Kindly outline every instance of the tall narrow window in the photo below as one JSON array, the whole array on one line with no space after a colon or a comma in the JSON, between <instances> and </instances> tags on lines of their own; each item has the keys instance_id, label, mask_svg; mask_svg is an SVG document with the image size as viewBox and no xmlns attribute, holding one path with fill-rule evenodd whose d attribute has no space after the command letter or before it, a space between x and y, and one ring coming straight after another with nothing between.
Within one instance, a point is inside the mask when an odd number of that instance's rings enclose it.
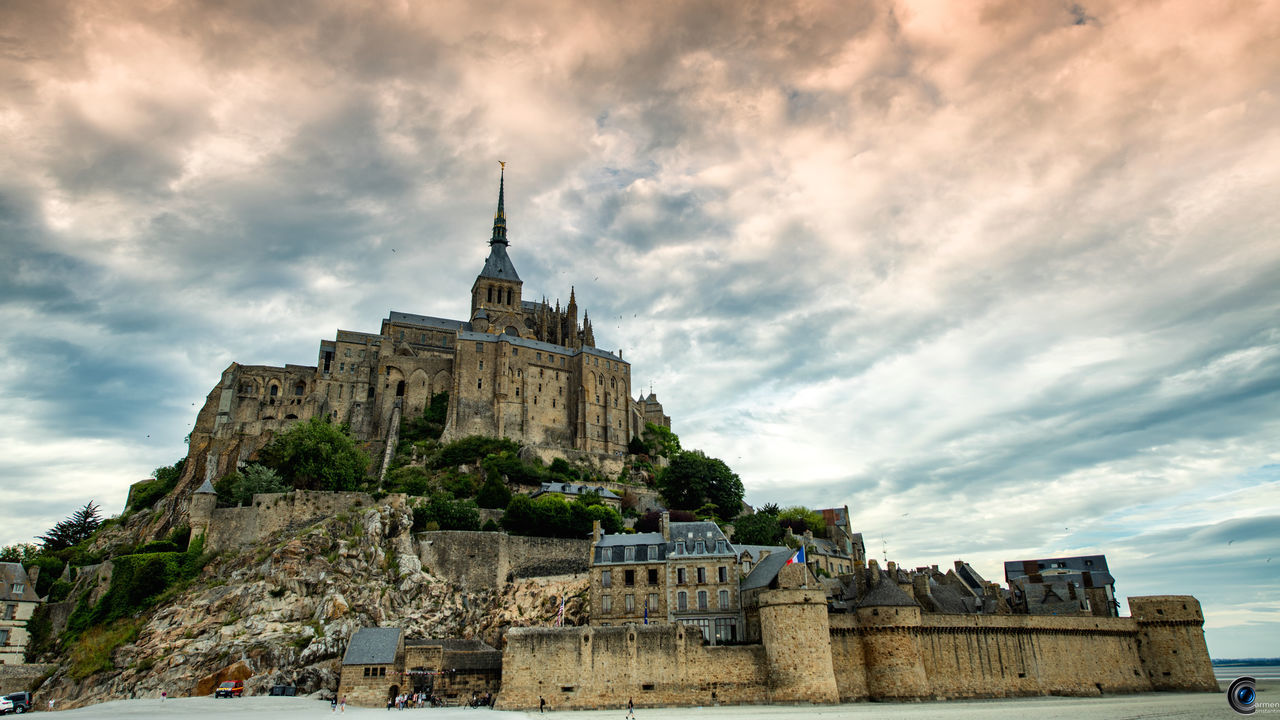
<instances>
[{"instance_id":1,"label":"tall narrow window","mask_svg":"<svg viewBox=\"0 0 1280 720\"><path fill-rule=\"evenodd\" d=\"M729 590L719 590L719 609L729 609Z\"/></svg>"},{"instance_id":2,"label":"tall narrow window","mask_svg":"<svg viewBox=\"0 0 1280 720\"><path fill-rule=\"evenodd\" d=\"M611 613L612 609L612 596L608 595L603 595L602 600L601 607L602 613L606 614Z\"/></svg>"},{"instance_id":3,"label":"tall narrow window","mask_svg":"<svg viewBox=\"0 0 1280 720\"><path fill-rule=\"evenodd\" d=\"M677 610L687 610L687 592L683 591L679 591L677 594Z\"/></svg>"},{"instance_id":4,"label":"tall narrow window","mask_svg":"<svg viewBox=\"0 0 1280 720\"><path fill-rule=\"evenodd\" d=\"M697 597L698 599L698 610L707 610L707 592L704 590L700 590Z\"/></svg>"},{"instance_id":5,"label":"tall narrow window","mask_svg":"<svg viewBox=\"0 0 1280 720\"><path fill-rule=\"evenodd\" d=\"M493 289L491 285L487 289L487 302L493 302Z\"/></svg>"}]
</instances>

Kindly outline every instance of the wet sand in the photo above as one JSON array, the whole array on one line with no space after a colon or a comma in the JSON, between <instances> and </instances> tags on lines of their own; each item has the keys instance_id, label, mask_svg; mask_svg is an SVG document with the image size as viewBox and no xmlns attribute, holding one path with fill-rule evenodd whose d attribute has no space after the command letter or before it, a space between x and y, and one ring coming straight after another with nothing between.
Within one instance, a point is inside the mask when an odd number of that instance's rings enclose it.
<instances>
[{"instance_id":1,"label":"wet sand","mask_svg":"<svg viewBox=\"0 0 1280 720\"><path fill-rule=\"evenodd\" d=\"M988 718L1035 718L1039 720L1083 720L1121 718L1237 718L1226 702L1224 685L1221 693L1155 693L1084 698L1045 697L990 700L908 703L860 703L832 706L734 706L691 708L637 708L636 715L639 720L667 720L794 719L876 718L914 720L937 717L961 720L978 720ZM441 720L491 717L495 720L539 717L539 712L476 710L465 708L442 708L401 711L348 707L345 714L333 714L327 701L309 698L253 697L219 700L205 697L114 701L74 710L58 712L59 717L110 720L138 718L268 718L272 720L302 720L306 718L391 718ZM626 698L622 698L618 710L552 711L540 716L551 720L588 720L624 717ZM1280 681L1270 680L1258 683L1258 703L1280 702ZM1262 709L1255 716L1280 715L1280 708L1273 712Z\"/></svg>"}]
</instances>

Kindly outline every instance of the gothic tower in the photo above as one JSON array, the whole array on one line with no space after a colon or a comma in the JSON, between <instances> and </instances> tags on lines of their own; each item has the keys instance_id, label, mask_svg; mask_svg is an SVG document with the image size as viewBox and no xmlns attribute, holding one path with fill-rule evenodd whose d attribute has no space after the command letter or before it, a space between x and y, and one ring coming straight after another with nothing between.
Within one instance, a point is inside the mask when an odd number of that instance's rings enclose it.
<instances>
[{"instance_id":1,"label":"gothic tower","mask_svg":"<svg viewBox=\"0 0 1280 720\"><path fill-rule=\"evenodd\" d=\"M507 253L508 245L504 201L505 165L500 175L500 188L497 208L493 223L489 254L481 272L473 284L470 321L474 330L494 334L524 335L524 316L521 297L522 283Z\"/></svg>"}]
</instances>

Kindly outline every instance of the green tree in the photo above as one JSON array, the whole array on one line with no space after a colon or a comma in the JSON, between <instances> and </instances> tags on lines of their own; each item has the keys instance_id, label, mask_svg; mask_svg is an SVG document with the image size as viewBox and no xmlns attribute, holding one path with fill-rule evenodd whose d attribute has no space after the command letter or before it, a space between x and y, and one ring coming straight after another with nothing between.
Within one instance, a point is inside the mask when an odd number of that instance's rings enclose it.
<instances>
[{"instance_id":1,"label":"green tree","mask_svg":"<svg viewBox=\"0 0 1280 720\"><path fill-rule=\"evenodd\" d=\"M480 507L489 509L504 508L509 504L512 494L501 479L493 474L489 474L476 496L476 502Z\"/></svg>"},{"instance_id":2,"label":"green tree","mask_svg":"<svg viewBox=\"0 0 1280 720\"><path fill-rule=\"evenodd\" d=\"M254 495L259 494L288 492L289 488L277 472L269 467L257 463L246 466L232 485L231 492L234 503L238 505L247 505L251 503Z\"/></svg>"},{"instance_id":3,"label":"green tree","mask_svg":"<svg viewBox=\"0 0 1280 720\"><path fill-rule=\"evenodd\" d=\"M299 423L275 438L260 451L261 464L275 469L291 487L299 489L339 491L357 489L363 482L370 461L367 455L359 449L344 428L334 427L327 418L315 417L304 423Z\"/></svg>"},{"instance_id":4,"label":"green tree","mask_svg":"<svg viewBox=\"0 0 1280 720\"><path fill-rule=\"evenodd\" d=\"M778 522L782 528L791 528L794 534L801 535L807 530L818 536L825 534L825 522L821 514L802 506L791 506L780 511L778 515Z\"/></svg>"},{"instance_id":5,"label":"green tree","mask_svg":"<svg viewBox=\"0 0 1280 720\"><path fill-rule=\"evenodd\" d=\"M681 452L681 446L678 436L667 427L647 422L642 435L642 439L651 450L651 454L669 458L673 458Z\"/></svg>"},{"instance_id":6,"label":"green tree","mask_svg":"<svg viewBox=\"0 0 1280 720\"><path fill-rule=\"evenodd\" d=\"M0 548L0 562L25 563L30 562L40 555L40 547L32 543L21 543Z\"/></svg>"},{"instance_id":7,"label":"green tree","mask_svg":"<svg viewBox=\"0 0 1280 720\"><path fill-rule=\"evenodd\" d=\"M702 508L705 503L713 503L717 509L716 516L725 521L739 514L744 490L740 478L720 459L708 457L700 451L684 451L672 458L670 465L658 477L656 487L671 508L694 511Z\"/></svg>"},{"instance_id":8,"label":"green tree","mask_svg":"<svg viewBox=\"0 0 1280 720\"><path fill-rule=\"evenodd\" d=\"M427 502L414 507L414 530L425 529L429 523L435 523L439 530L479 530L481 526L478 511L474 502L470 500L458 500L443 492L438 492L433 494Z\"/></svg>"},{"instance_id":9,"label":"green tree","mask_svg":"<svg viewBox=\"0 0 1280 720\"><path fill-rule=\"evenodd\" d=\"M177 485L180 479L185 462L185 457L177 461L171 466L157 468L153 473L153 479L134 488L129 499L129 509L134 511L150 508L159 500L169 494Z\"/></svg>"},{"instance_id":10,"label":"green tree","mask_svg":"<svg viewBox=\"0 0 1280 720\"><path fill-rule=\"evenodd\" d=\"M783 532L775 515L757 512L756 514L739 516L734 522L734 533L733 542L748 545L779 545Z\"/></svg>"},{"instance_id":11,"label":"green tree","mask_svg":"<svg viewBox=\"0 0 1280 720\"><path fill-rule=\"evenodd\" d=\"M99 507L91 501L83 508L78 510L66 519L58 523L44 535L36 538L41 542L43 550L47 552L52 552L72 547L79 544L93 535L102 522L99 513Z\"/></svg>"},{"instance_id":12,"label":"green tree","mask_svg":"<svg viewBox=\"0 0 1280 720\"><path fill-rule=\"evenodd\" d=\"M628 453L635 455L646 455L649 453L649 449L642 439L637 436L633 436L628 443Z\"/></svg>"}]
</instances>

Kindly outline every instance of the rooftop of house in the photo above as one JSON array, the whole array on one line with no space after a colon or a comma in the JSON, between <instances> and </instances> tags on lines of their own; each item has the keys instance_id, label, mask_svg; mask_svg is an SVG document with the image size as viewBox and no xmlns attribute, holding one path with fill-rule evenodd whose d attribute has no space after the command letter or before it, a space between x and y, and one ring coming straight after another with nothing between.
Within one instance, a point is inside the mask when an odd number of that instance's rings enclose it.
<instances>
[{"instance_id":1,"label":"rooftop of house","mask_svg":"<svg viewBox=\"0 0 1280 720\"><path fill-rule=\"evenodd\" d=\"M532 498L547 493L579 496L593 493L606 500L622 499L617 494L601 486L593 486L582 484L555 482L544 482L538 491L532 494Z\"/></svg>"},{"instance_id":2,"label":"rooftop of house","mask_svg":"<svg viewBox=\"0 0 1280 720\"><path fill-rule=\"evenodd\" d=\"M24 568L20 563L0 562L0 601L20 601L39 602L40 600Z\"/></svg>"},{"instance_id":3,"label":"rooftop of house","mask_svg":"<svg viewBox=\"0 0 1280 720\"><path fill-rule=\"evenodd\" d=\"M361 628L354 634L349 642L342 661L342 665L381 665L394 664L403 633L401 628L382 628Z\"/></svg>"}]
</instances>

